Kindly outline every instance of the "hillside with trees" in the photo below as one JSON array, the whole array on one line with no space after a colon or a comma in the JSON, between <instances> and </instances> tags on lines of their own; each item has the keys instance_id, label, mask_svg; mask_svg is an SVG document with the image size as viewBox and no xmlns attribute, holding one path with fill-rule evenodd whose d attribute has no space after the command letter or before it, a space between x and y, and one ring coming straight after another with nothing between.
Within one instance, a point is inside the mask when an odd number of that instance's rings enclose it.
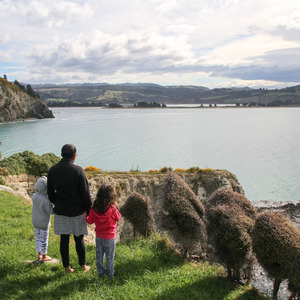
<instances>
[{"instance_id":1,"label":"hillside with trees","mask_svg":"<svg viewBox=\"0 0 300 300\"><path fill-rule=\"evenodd\" d=\"M244 88L224 88L210 89L200 86L162 86L154 84L111 84L99 83L97 84L88 83L84 84L42 85L33 85L40 97L40 99L50 106L73 106L77 105L96 106L107 105L113 103L117 103L125 106L137 104L138 102L168 104L202 104L206 105L211 104L234 104L238 106L300 106L300 85L281 89L270 90L263 88L258 89Z\"/></svg>"}]
</instances>

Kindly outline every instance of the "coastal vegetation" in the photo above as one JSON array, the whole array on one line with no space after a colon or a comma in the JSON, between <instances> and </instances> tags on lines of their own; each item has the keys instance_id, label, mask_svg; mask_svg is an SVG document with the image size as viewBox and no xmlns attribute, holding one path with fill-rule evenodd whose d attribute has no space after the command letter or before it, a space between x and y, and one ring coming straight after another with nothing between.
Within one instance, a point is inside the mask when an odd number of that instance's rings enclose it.
<instances>
[{"instance_id":1,"label":"coastal vegetation","mask_svg":"<svg viewBox=\"0 0 300 300\"><path fill-rule=\"evenodd\" d=\"M300 233L280 212L264 212L257 217L253 232L253 247L259 262L265 269L274 281L273 297L276 297L280 284L284 279L288 279L289 283L289 288L293 294L294 299L300 299Z\"/></svg>"},{"instance_id":2,"label":"coastal vegetation","mask_svg":"<svg viewBox=\"0 0 300 300\"><path fill-rule=\"evenodd\" d=\"M29 84L26 85L20 84L16 79L13 83L8 81L6 76L5 74L3 78L0 77L0 84L1 84L9 88L14 91L18 92L22 92L26 93L30 96L34 98L40 99L40 95L34 91L31 85Z\"/></svg>"},{"instance_id":3,"label":"coastal vegetation","mask_svg":"<svg viewBox=\"0 0 300 300\"><path fill-rule=\"evenodd\" d=\"M70 101L66 99L59 99L55 100L50 100L46 102L48 107L105 107L106 105L102 103L98 103L93 101L92 102L82 103L74 101Z\"/></svg>"},{"instance_id":4,"label":"coastal vegetation","mask_svg":"<svg viewBox=\"0 0 300 300\"><path fill-rule=\"evenodd\" d=\"M125 205L121 206L120 211L123 217L124 217L133 225L134 231L134 238L136 231L143 236L149 236L152 232L152 235L156 231L155 227L155 223L153 210L151 206L151 200L145 197L142 194L134 192L126 200Z\"/></svg>"},{"instance_id":5,"label":"coastal vegetation","mask_svg":"<svg viewBox=\"0 0 300 300\"><path fill-rule=\"evenodd\" d=\"M38 155L30 151L26 150L26 151L19 153L14 154L11 156L0 160L0 175L13 175L26 174L38 176L46 175L49 169L53 164L57 163L61 159L53 153L47 153L42 155Z\"/></svg>"},{"instance_id":6,"label":"coastal vegetation","mask_svg":"<svg viewBox=\"0 0 300 300\"><path fill-rule=\"evenodd\" d=\"M14 154L1 160L1 151L0 154L0 175L14 175L25 174L34 175L38 176L46 174L50 166L51 166L61 159L53 153L47 153L42 155L38 155L31 151L26 150L26 151ZM166 173L170 171L174 171L176 173L200 173L211 172L215 170L208 168L191 167L187 169L178 168L174 170L170 167L164 167L158 170L150 170L147 172L141 172L137 167L137 170L132 170L131 174L132 173L148 173L152 174L161 173ZM89 175L100 173L104 173L104 171L96 167L92 166L88 166L83 170ZM115 173L112 171L107 171L106 174ZM117 171L118 174L123 172ZM1 141L0 144L1 147Z\"/></svg>"},{"instance_id":7,"label":"coastal vegetation","mask_svg":"<svg viewBox=\"0 0 300 300\"><path fill-rule=\"evenodd\" d=\"M250 201L243 195L224 188L216 191L207 199L206 212L208 223L207 230L210 241L214 246L216 250L216 254L221 262L226 268L229 279L240 281L241 279L241 275L244 271L244 277L250 282L253 265L255 260L252 247L252 240L251 235L256 217L256 213L254 208Z\"/></svg>"},{"instance_id":8,"label":"coastal vegetation","mask_svg":"<svg viewBox=\"0 0 300 300\"><path fill-rule=\"evenodd\" d=\"M118 243L116 249L115 264L116 276L112 281L105 279L99 279L97 275L95 257L95 246L87 244L87 261L92 267L90 272L84 273L76 269L74 274L65 277L62 265L43 264L33 267L25 261L36 258L33 228L31 222L31 206L27 200L12 195L6 192L0 192L0 220L1 224L0 231L0 294L2 299L79 299L88 297L90 299L175 299L197 299L201 300L220 299L232 300L237 299L259 300L269 299L248 284L243 286L231 283L226 278L226 274L222 267L204 262L190 262L177 255L170 240L166 236L152 235L147 238L141 238L131 241ZM48 252L51 257L60 259L59 246L59 237L53 234L53 225L51 225ZM76 267L77 261L75 247L70 247L71 264Z\"/></svg>"},{"instance_id":9,"label":"coastal vegetation","mask_svg":"<svg viewBox=\"0 0 300 300\"><path fill-rule=\"evenodd\" d=\"M89 166L85 168L84 171L99 172L100 172L100 169L97 168L92 166Z\"/></svg>"},{"instance_id":10,"label":"coastal vegetation","mask_svg":"<svg viewBox=\"0 0 300 300\"><path fill-rule=\"evenodd\" d=\"M200 257L205 257L207 245L207 238L205 220L205 210L203 205L192 190L190 188L176 173L169 173L166 180L165 197L163 207L168 213L164 222L164 227L168 228L172 233L176 240L180 240L183 247L183 255L186 256L196 251Z\"/></svg>"},{"instance_id":11,"label":"coastal vegetation","mask_svg":"<svg viewBox=\"0 0 300 300\"><path fill-rule=\"evenodd\" d=\"M136 103L134 103L134 107L137 108L157 108L166 107L166 105L164 103L162 104L155 102L148 102L144 101L140 101Z\"/></svg>"}]
</instances>

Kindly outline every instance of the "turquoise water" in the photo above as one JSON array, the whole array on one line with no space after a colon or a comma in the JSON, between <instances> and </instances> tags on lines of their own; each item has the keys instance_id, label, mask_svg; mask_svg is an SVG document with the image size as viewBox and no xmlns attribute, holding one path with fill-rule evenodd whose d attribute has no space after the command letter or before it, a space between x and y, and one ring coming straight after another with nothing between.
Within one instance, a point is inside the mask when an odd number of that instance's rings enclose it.
<instances>
[{"instance_id":1,"label":"turquoise water","mask_svg":"<svg viewBox=\"0 0 300 300\"><path fill-rule=\"evenodd\" d=\"M54 108L55 119L28 121L0 125L1 156L6 157L14 153L30 150L38 154L50 152L60 155L61 146L66 143L74 143L79 151L76 163L83 167L94 166L107 171L117 170L121 171L159 169L165 166L186 169L195 165L201 168L226 169L235 174L245 190L246 196L252 201L264 200L283 201L300 201L300 108L225 108L203 109L179 108L157 109L113 109L91 108Z\"/></svg>"}]
</instances>

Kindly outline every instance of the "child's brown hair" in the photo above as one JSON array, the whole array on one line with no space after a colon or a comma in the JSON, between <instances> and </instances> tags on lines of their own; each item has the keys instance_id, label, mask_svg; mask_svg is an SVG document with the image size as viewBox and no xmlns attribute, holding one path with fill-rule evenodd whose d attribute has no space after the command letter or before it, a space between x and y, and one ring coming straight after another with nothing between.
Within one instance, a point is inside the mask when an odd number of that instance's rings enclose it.
<instances>
[{"instance_id":1,"label":"child's brown hair","mask_svg":"<svg viewBox=\"0 0 300 300\"><path fill-rule=\"evenodd\" d=\"M104 215L111 206L116 204L117 200L117 195L114 188L111 184L102 184L99 189L97 193L95 202L94 203L94 207L95 211L100 213Z\"/></svg>"}]
</instances>

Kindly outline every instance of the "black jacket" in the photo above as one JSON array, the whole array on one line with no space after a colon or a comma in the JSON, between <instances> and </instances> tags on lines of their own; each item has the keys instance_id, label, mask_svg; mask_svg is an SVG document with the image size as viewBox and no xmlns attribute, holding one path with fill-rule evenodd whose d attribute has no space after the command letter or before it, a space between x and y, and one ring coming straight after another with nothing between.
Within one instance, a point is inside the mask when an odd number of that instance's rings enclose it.
<instances>
[{"instance_id":1,"label":"black jacket","mask_svg":"<svg viewBox=\"0 0 300 300\"><path fill-rule=\"evenodd\" d=\"M66 159L62 159L62 160L50 168L48 174L47 187L48 197L54 205L54 210L55 214L72 217L80 215L85 212L89 213L91 205L91 200L88 182L83 169L79 166L75 165L72 160Z\"/></svg>"}]
</instances>

